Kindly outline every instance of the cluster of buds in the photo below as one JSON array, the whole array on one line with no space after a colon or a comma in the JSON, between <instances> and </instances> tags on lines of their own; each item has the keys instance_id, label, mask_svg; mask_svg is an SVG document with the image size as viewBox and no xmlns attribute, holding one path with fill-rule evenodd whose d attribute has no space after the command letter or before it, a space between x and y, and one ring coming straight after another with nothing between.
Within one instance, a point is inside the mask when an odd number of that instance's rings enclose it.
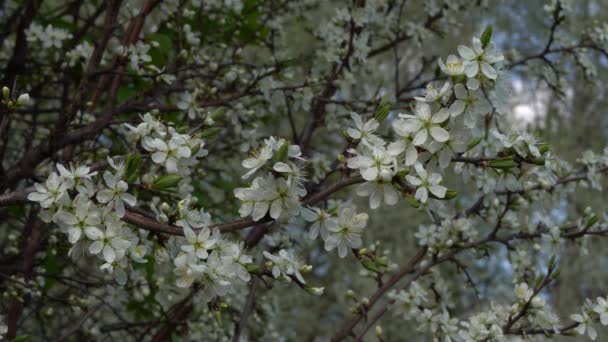
<instances>
[{"instance_id":1,"label":"cluster of buds","mask_svg":"<svg viewBox=\"0 0 608 342\"><path fill-rule=\"evenodd\" d=\"M11 90L5 85L2 89L2 99L0 103L5 106L9 109L17 109L25 107L29 105L30 101L30 97L28 93L24 93L20 95L15 99L14 93L11 97Z\"/></svg>"}]
</instances>

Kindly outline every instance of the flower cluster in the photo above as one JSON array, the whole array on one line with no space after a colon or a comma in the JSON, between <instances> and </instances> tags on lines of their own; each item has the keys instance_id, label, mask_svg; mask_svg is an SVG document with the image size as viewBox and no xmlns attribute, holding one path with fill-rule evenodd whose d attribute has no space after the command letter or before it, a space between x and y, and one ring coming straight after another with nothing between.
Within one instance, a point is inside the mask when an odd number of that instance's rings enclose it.
<instances>
[{"instance_id":1,"label":"flower cluster","mask_svg":"<svg viewBox=\"0 0 608 342\"><path fill-rule=\"evenodd\" d=\"M278 139L274 137L264 140L264 145L242 162L243 167L250 169L242 178L246 179L266 166L267 162L274 158L275 162L271 167L265 168L263 174L254 178L250 186L246 188L238 188L233 191L235 195L242 203L239 212L242 217L250 216L256 221L261 220L268 212L273 219L288 219L300 213L301 207L300 200L307 192L303 185L306 174L301 165L302 160L299 145L290 145L283 139Z\"/></svg>"},{"instance_id":2,"label":"flower cluster","mask_svg":"<svg viewBox=\"0 0 608 342\"><path fill-rule=\"evenodd\" d=\"M205 143L202 139L191 136L187 134L178 133L174 127L167 126L160 121L156 119L149 112L142 117L142 123L135 127L126 123L126 125L132 132L136 133L141 142L141 146L147 151L151 153L151 157L152 161L165 167L166 171L170 173L190 174L190 167L196 163L198 158L206 156L208 152L204 148Z\"/></svg>"},{"instance_id":3,"label":"flower cluster","mask_svg":"<svg viewBox=\"0 0 608 342\"><path fill-rule=\"evenodd\" d=\"M365 213L356 213L356 208L351 205L342 205L337 207L333 207L326 210L314 207L302 209L302 217L311 224L309 236L314 240L320 234L324 242L325 250L330 251L337 247L339 256L343 259L347 254L349 249L357 249L362 247L362 230L367 226L368 215Z\"/></svg>"},{"instance_id":4,"label":"flower cluster","mask_svg":"<svg viewBox=\"0 0 608 342\"><path fill-rule=\"evenodd\" d=\"M459 218L457 219L441 221L441 224L421 225L417 233L414 234L421 246L428 246L431 251L440 253L444 250L446 250L459 243L468 242L472 241L478 236L478 231L474 229L472 222L467 218Z\"/></svg>"},{"instance_id":5,"label":"flower cluster","mask_svg":"<svg viewBox=\"0 0 608 342\"><path fill-rule=\"evenodd\" d=\"M405 180L415 188L415 199L425 204L431 194L433 198L442 199L446 196L447 188L443 186L441 173L431 172L446 168L454 156L465 152L465 139L476 138L476 129L480 116L491 113L492 107L484 92L493 93L503 57L490 46L482 46L481 40L474 38L472 49L465 46L458 46L462 60L450 54L447 65L439 61L441 68L452 79L444 83L438 90L430 83L425 96L417 97L414 106L414 114L399 114L399 118L393 121L393 128L399 140L387 143L375 133L380 123L375 117L364 123L361 117L356 113L350 114L355 126L348 129L348 134L356 143L356 147L348 150L351 156L347 161L347 166L360 172L366 183L360 186L358 194L362 196L370 196L370 208L376 208L383 202L389 205L397 204L399 196L395 183L399 184L399 178L406 174ZM416 176L412 174L411 166L415 169ZM469 127L469 132L461 127ZM465 120L460 119L463 112Z\"/></svg>"},{"instance_id":6,"label":"flower cluster","mask_svg":"<svg viewBox=\"0 0 608 342\"><path fill-rule=\"evenodd\" d=\"M58 172L52 172L44 184L35 183L35 190L28 195L29 200L39 202L42 208L41 217L47 222L56 223L67 235L72 247L69 253L75 258L86 252L99 257L104 263L100 266L114 275L117 282L123 284L127 282L128 259L141 263L147 262L144 258L150 248L146 238L148 232L134 228L124 223L121 219L125 214L125 203L132 206L136 204L136 198L128 192L128 185L124 180L124 165L108 158L108 162L113 168L113 172L105 171L102 178L97 172L91 172L89 167L82 165L71 165L67 167L57 163Z\"/></svg>"}]
</instances>

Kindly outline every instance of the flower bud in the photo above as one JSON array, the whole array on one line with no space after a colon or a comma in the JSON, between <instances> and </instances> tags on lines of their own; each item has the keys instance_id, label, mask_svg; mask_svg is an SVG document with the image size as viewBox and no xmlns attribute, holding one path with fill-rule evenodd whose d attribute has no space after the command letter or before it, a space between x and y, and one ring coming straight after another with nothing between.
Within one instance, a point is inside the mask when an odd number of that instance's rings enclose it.
<instances>
[{"instance_id":1,"label":"flower bud","mask_svg":"<svg viewBox=\"0 0 608 342\"><path fill-rule=\"evenodd\" d=\"M17 105L23 107L28 106L30 102L30 97L28 93L24 93L19 96L17 100Z\"/></svg>"},{"instance_id":2,"label":"flower bud","mask_svg":"<svg viewBox=\"0 0 608 342\"><path fill-rule=\"evenodd\" d=\"M301 273L308 273L312 271L313 267L310 265L304 265L300 270Z\"/></svg>"},{"instance_id":3,"label":"flower bud","mask_svg":"<svg viewBox=\"0 0 608 342\"><path fill-rule=\"evenodd\" d=\"M2 95L5 100L9 98L10 94L10 89L8 87L4 86L2 88Z\"/></svg>"},{"instance_id":4,"label":"flower bud","mask_svg":"<svg viewBox=\"0 0 608 342\"><path fill-rule=\"evenodd\" d=\"M391 171L386 169L382 169L379 174L379 178L385 181L389 181L392 179L393 175Z\"/></svg>"}]
</instances>

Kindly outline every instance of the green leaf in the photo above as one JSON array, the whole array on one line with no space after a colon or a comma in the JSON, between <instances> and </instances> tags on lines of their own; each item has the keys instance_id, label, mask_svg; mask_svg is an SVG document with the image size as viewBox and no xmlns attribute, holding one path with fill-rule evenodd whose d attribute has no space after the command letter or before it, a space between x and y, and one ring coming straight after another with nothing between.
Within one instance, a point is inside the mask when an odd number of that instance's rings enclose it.
<instances>
[{"instance_id":1,"label":"green leaf","mask_svg":"<svg viewBox=\"0 0 608 342\"><path fill-rule=\"evenodd\" d=\"M261 269L260 268L257 264L251 263L247 264L245 266L248 272L254 274L259 274L261 273Z\"/></svg>"},{"instance_id":2,"label":"green leaf","mask_svg":"<svg viewBox=\"0 0 608 342\"><path fill-rule=\"evenodd\" d=\"M178 174L166 174L159 177L153 182L152 187L152 188L157 189L166 189L174 187L182 180L182 176Z\"/></svg>"},{"instance_id":3,"label":"green leaf","mask_svg":"<svg viewBox=\"0 0 608 342\"><path fill-rule=\"evenodd\" d=\"M492 26L490 25L488 25L485 29L481 36L480 41L481 39L482 47L485 49L489 43L491 39L492 33Z\"/></svg>"},{"instance_id":4,"label":"green leaf","mask_svg":"<svg viewBox=\"0 0 608 342\"><path fill-rule=\"evenodd\" d=\"M127 158L125 164L125 171L126 179L128 183L134 183L137 178L139 169L141 165L142 161L142 156L138 153L134 154L130 154Z\"/></svg>"},{"instance_id":5,"label":"green leaf","mask_svg":"<svg viewBox=\"0 0 608 342\"><path fill-rule=\"evenodd\" d=\"M544 166L546 161L544 158L533 158L535 159L530 159L530 162L533 164L537 165Z\"/></svg>"},{"instance_id":6,"label":"green leaf","mask_svg":"<svg viewBox=\"0 0 608 342\"><path fill-rule=\"evenodd\" d=\"M216 135L223 130L222 129L221 127L211 127L201 131L201 132L198 136L201 138L206 138L211 137Z\"/></svg>"},{"instance_id":7,"label":"green leaf","mask_svg":"<svg viewBox=\"0 0 608 342\"><path fill-rule=\"evenodd\" d=\"M215 121L217 121L223 119L225 115L225 113L227 109L226 107L220 107L216 109L211 113L211 118Z\"/></svg>"},{"instance_id":8,"label":"green leaf","mask_svg":"<svg viewBox=\"0 0 608 342\"><path fill-rule=\"evenodd\" d=\"M388 95L382 98L377 108L375 115L375 119L379 122L383 122L388 116L390 112L392 105L389 99Z\"/></svg>"},{"instance_id":9,"label":"green leaf","mask_svg":"<svg viewBox=\"0 0 608 342\"><path fill-rule=\"evenodd\" d=\"M507 170L517 166L519 165L511 158L513 157L504 157L506 158L502 158L489 161L488 166L492 168L499 169Z\"/></svg>"},{"instance_id":10,"label":"green leaf","mask_svg":"<svg viewBox=\"0 0 608 342\"><path fill-rule=\"evenodd\" d=\"M30 336L28 335L21 335L17 336L11 341L16 342L23 342L30 341Z\"/></svg>"},{"instance_id":11,"label":"green leaf","mask_svg":"<svg viewBox=\"0 0 608 342\"><path fill-rule=\"evenodd\" d=\"M477 146L483 139L483 137L472 138L467 144L465 153L466 152L470 150Z\"/></svg>"},{"instance_id":12,"label":"green leaf","mask_svg":"<svg viewBox=\"0 0 608 342\"><path fill-rule=\"evenodd\" d=\"M285 141L285 144L284 142L276 153L274 157L275 162L283 161L287 158L288 154L288 145Z\"/></svg>"},{"instance_id":13,"label":"green leaf","mask_svg":"<svg viewBox=\"0 0 608 342\"><path fill-rule=\"evenodd\" d=\"M407 167L398 172L396 176L400 178L402 178L406 175L410 174L411 173L411 169Z\"/></svg>"},{"instance_id":14,"label":"green leaf","mask_svg":"<svg viewBox=\"0 0 608 342\"><path fill-rule=\"evenodd\" d=\"M458 196L458 192L454 190L447 190L447 191L443 199L444 200L450 200Z\"/></svg>"},{"instance_id":15,"label":"green leaf","mask_svg":"<svg viewBox=\"0 0 608 342\"><path fill-rule=\"evenodd\" d=\"M414 196L408 195L407 194L406 199L411 206L415 208L419 208L421 205L421 203L417 200L416 200Z\"/></svg>"},{"instance_id":16,"label":"green leaf","mask_svg":"<svg viewBox=\"0 0 608 342\"><path fill-rule=\"evenodd\" d=\"M547 152L551 149L551 145L547 143L542 143L538 145L538 149L541 154L541 155L546 153Z\"/></svg>"},{"instance_id":17,"label":"green leaf","mask_svg":"<svg viewBox=\"0 0 608 342\"><path fill-rule=\"evenodd\" d=\"M362 265L362 266L371 271L377 273L382 273L382 271L380 267L372 260L366 257L362 257L360 261Z\"/></svg>"},{"instance_id":18,"label":"green leaf","mask_svg":"<svg viewBox=\"0 0 608 342\"><path fill-rule=\"evenodd\" d=\"M592 215L587 221L585 225L585 229L589 228L593 225L599 221L599 217L595 215Z\"/></svg>"}]
</instances>

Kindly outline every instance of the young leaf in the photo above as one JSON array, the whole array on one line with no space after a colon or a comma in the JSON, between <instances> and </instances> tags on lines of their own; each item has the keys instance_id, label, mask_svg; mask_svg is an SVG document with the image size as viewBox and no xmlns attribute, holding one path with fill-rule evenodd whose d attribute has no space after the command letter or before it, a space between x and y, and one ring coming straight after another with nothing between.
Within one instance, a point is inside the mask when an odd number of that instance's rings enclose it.
<instances>
[{"instance_id":1,"label":"young leaf","mask_svg":"<svg viewBox=\"0 0 608 342\"><path fill-rule=\"evenodd\" d=\"M171 188L175 186L181 181L182 177L181 175L177 174L166 174L157 178L152 185L153 190L154 189L166 189Z\"/></svg>"},{"instance_id":2,"label":"young leaf","mask_svg":"<svg viewBox=\"0 0 608 342\"><path fill-rule=\"evenodd\" d=\"M492 26L490 25L488 25L485 29L481 36L480 41L481 39L482 47L485 49L489 43L491 39L492 33Z\"/></svg>"},{"instance_id":3,"label":"young leaf","mask_svg":"<svg viewBox=\"0 0 608 342\"><path fill-rule=\"evenodd\" d=\"M142 162L142 156L137 153L135 154L130 154L127 158L125 164L125 173L126 179L128 183L133 183L137 178L138 172Z\"/></svg>"},{"instance_id":4,"label":"young leaf","mask_svg":"<svg viewBox=\"0 0 608 342\"><path fill-rule=\"evenodd\" d=\"M502 158L489 161L488 166L492 168L499 169L507 170L511 168L516 167L518 164L510 157L504 157L506 158Z\"/></svg>"},{"instance_id":5,"label":"young leaf","mask_svg":"<svg viewBox=\"0 0 608 342\"><path fill-rule=\"evenodd\" d=\"M392 106L389 100L388 96L384 96L381 100L377 108L375 115L375 119L379 122L381 122L385 120L388 116L390 112Z\"/></svg>"}]
</instances>

